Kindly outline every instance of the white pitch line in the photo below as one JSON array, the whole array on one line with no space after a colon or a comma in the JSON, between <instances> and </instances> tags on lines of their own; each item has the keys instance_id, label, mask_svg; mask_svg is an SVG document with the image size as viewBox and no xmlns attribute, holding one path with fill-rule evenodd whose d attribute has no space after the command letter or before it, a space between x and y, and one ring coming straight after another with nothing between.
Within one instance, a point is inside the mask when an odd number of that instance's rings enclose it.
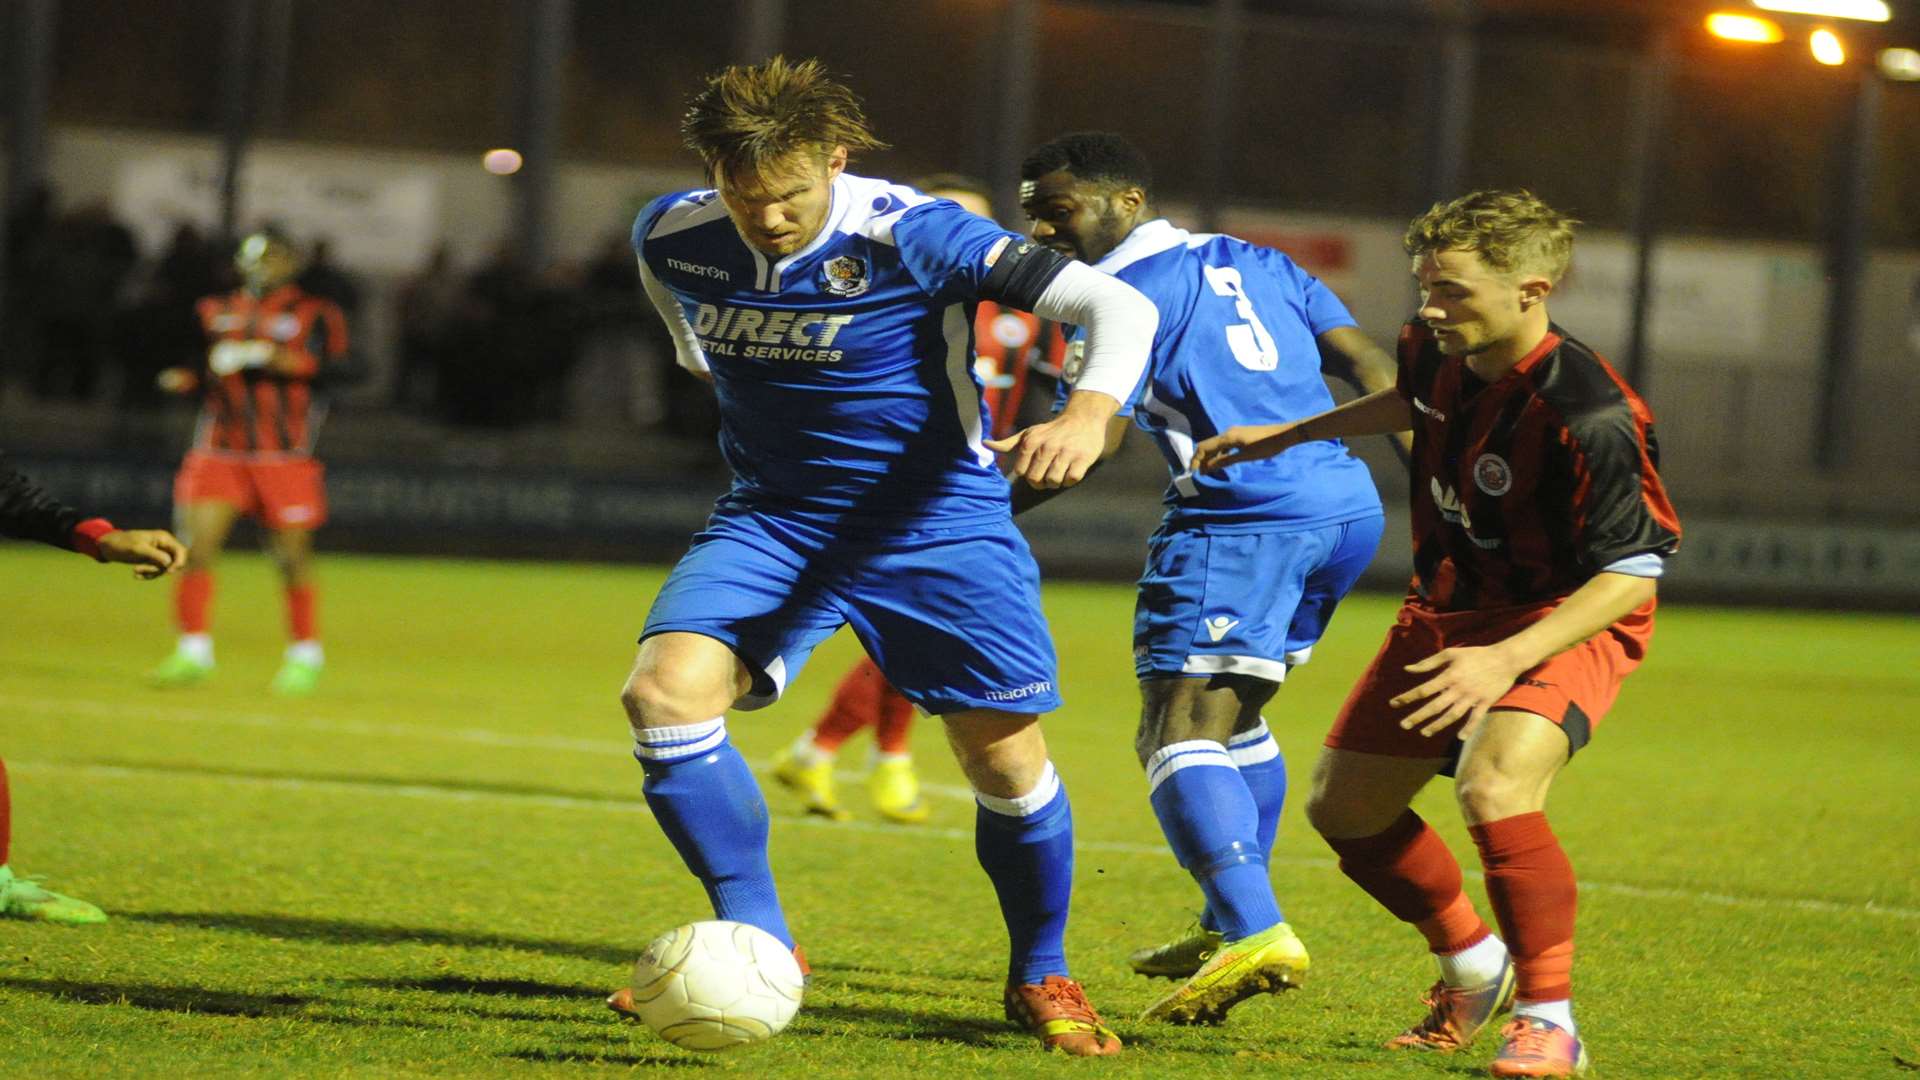
<instances>
[{"instance_id":1,"label":"white pitch line","mask_svg":"<svg viewBox=\"0 0 1920 1080\"><path fill-rule=\"evenodd\" d=\"M58 762L15 761L8 768L24 772L69 773L101 779L137 780L156 776L282 790L379 795L456 802L484 802L651 815L644 802L624 799L477 791L432 784L395 785L355 781L203 773L185 769ZM1749 896L1598 881L1581 880L1579 890L1645 899L1663 899L1731 907L1777 909L1834 914L1868 915L1920 921L1920 910L1871 902L1851 903L1811 898ZM883 834L903 839L928 839L972 843L972 831L926 826L905 826L857 821L832 822L804 815L781 822L828 830ZM1077 851L1169 857L1164 845L1076 838ZM1278 856L1270 860L1275 864L1319 868L1334 868L1334 859ZM1469 871L1467 875L1480 880L1483 875Z\"/></svg>"}]
</instances>

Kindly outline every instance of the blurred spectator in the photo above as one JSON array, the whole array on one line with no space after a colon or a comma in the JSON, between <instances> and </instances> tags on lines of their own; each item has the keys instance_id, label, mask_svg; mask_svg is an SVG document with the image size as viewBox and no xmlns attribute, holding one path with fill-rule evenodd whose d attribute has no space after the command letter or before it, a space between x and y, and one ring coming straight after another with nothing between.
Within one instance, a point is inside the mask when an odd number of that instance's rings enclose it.
<instances>
[{"instance_id":1,"label":"blurred spectator","mask_svg":"<svg viewBox=\"0 0 1920 1080\"><path fill-rule=\"evenodd\" d=\"M105 204L90 204L57 221L27 257L26 307L23 312L32 335L35 355L31 386L39 398L90 399L109 354L112 329L125 285L139 258L132 231L114 219Z\"/></svg>"},{"instance_id":2,"label":"blurred spectator","mask_svg":"<svg viewBox=\"0 0 1920 1080\"><path fill-rule=\"evenodd\" d=\"M7 216L4 262L0 270L5 276L6 317L3 323L8 340L0 343L0 376L34 370L37 345L34 334L28 333L29 315L41 292L32 280L32 262L45 243L45 236L52 224L53 193L43 182L31 188Z\"/></svg>"},{"instance_id":3,"label":"blurred spectator","mask_svg":"<svg viewBox=\"0 0 1920 1080\"><path fill-rule=\"evenodd\" d=\"M312 244L309 260L297 283L305 292L331 300L339 307L351 325L358 325L360 291L352 276L332 260L331 240L317 237Z\"/></svg>"},{"instance_id":4,"label":"blurred spectator","mask_svg":"<svg viewBox=\"0 0 1920 1080\"><path fill-rule=\"evenodd\" d=\"M195 366L206 346L195 305L201 297L224 291L228 284L222 270L226 262L196 225L183 222L177 226L166 250L157 261L138 296L117 321L115 349L123 372L119 400L122 407L135 408L157 405L163 397L155 382L160 372L171 367Z\"/></svg>"},{"instance_id":5,"label":"blurred spectator","mask_svg":"<svg viewBox=\"0 0 1920 1080\"><path fill-rule=\"evenodd\" d=\"M402 410L445 412L444 387L441 381L442 370L450 363L449 347L462 301L462 283L453 271L449 247L444 242L435 248L427 264L401 286L399 297L400 353L391 402Z\"/></svg>"},{"instance_id":6,"label":"blurred spectator","mask_svg":"<svg viewBox=\"0 0 1920 1080\"><path fill-rule=\"evenodd\" d=\"M655 347L660 320L644 307L637 267L624 230L607 233L585 269L580 296L581 321L580 350L571 412L575 420L611 420L652 428L665 421L664 368L673 364L672 350Z\"/></svg>"}]
</instances>

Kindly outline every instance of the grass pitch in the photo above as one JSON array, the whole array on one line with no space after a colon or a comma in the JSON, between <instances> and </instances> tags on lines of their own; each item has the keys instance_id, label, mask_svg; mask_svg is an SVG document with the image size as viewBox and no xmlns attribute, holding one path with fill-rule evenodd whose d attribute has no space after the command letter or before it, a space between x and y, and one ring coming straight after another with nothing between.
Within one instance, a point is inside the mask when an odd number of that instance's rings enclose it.
<instances>
[{"instance_id":1,"label":"grass pitch","mask_svg":"<svg viewBox=\"0 0 1920 1080\"><path fill-rule=\"evenodd\" d=\"M0 750L13 776L15 868L107 907L112 923L78 931L0 920L0 1053L17 1076L603 1074L666 1069L747 1076L1439 1076L1479 1074L1494 1040L1456 1057L1394 1055L1378 1043L1417 1018L1431 969L1418 939L1350 885L1291 805L1273 862L1279 898L1316 959L1304 990L1242 1005L1221 1030L1145 1027L1130 1019L1166 986L1130 975L1125 953L1177 930L1199 899L1162 847L1129 746L1136 709L1128 648L1131 589L1059 582L1047 588L1069 705L1046 726L1073 798L1080 846L1070 958L1129 1051L1106 1063L1048 1058L998 1017L1005 947L990 887L972 860L970 804L933 725L915 732L936 815L928 827L815 823L774 789L774 865L817 982L789 1033L765 1045L710 1057L681 1052L600 1009L641 944L664 928L707 915L704 899L646 813L616 696L659 571L634 568L330 557L322 564L329 671L317 698L283 703L264 692L282 647L278 593L264 560L230 557L219 584L217 677L192 691L149 691L140 676L170 648L167 586L143 585L64 553L0 546ZM1920 622L1907 618L1673 607L1663 612L1651 657L1557 789L1549 812L1582 880L1575 1010L1602 1077L1894 1075L1920 1068L1920 729ZM1329 719L1390 621L1392 598L1359 596L1267 712L1300 786ZM844 634L823 647L786 702L730 723L748 759L761 763L813 717L858 647ZM1472 868L1473 854L1442 781L1417 804ZM866 810L856 774L846 801ZM857 774L864 742L841 758Z\"/></svg>"}]
</instances>

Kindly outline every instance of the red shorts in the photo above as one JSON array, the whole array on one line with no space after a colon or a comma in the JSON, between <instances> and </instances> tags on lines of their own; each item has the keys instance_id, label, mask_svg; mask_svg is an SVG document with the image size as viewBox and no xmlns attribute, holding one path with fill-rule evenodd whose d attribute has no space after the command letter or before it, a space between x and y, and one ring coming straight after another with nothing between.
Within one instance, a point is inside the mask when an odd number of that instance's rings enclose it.
<instances>
[{"instance_id":1,"label":"red shorts","mask_svg":"<svg viewBox=\"0 0 1920 1080\"><path fill-rule=\"evenodd\" d=\"M325 523L327 511L321 462L305 457L260 460L216 455L195 451L188 453L174 481L174 501L179 507L205 501L229 503L273 529L314 529Z\"/></svg>"},{"instance_id":2,"label":"red shorts","mask_svg":"<svg viewBox=\"0 0 1920 1080\"><path fill-rule=\"evenodd\" d=\"M1457 754L1460 724L1429 737L1400 727L1400 721L1423 705L1420 701L1396 710L1389 701L1433 677L1434 673L1410 674L1404 668L1451 646L1489 646L1518 632L1555 610L1552 604L1484 611L1438 612L1412 604L1404 605L1377 656L1348 697L1323 744L1331 748L1396 757L1439 758ZM1655 602L1650 602L1597 635L1525 672L1492 708L1536 713L1563 728L1573 753L1584 746L1617 697L1622 681L1643 659L1652 631Z\"/></svg>"}]
</instances>

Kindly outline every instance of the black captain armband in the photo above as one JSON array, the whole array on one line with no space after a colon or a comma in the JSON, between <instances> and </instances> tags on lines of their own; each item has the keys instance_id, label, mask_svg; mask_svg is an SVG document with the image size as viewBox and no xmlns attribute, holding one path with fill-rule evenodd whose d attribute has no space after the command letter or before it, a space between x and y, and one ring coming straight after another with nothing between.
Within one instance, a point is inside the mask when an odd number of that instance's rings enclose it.
<instances>
[{"instance_id":1,"label":"black captain armband","mask_svg":"<svg viewBox=\"0 0 1920 1080\"><path fill-rule=\"evenodd\" d=\"M1051 249L1029 240L1010 239L1001 251L980 287L979 298L1000 303L1022 310L1032 311L1041 296L1071 260Z\"/></svg>"}]
</instances>

